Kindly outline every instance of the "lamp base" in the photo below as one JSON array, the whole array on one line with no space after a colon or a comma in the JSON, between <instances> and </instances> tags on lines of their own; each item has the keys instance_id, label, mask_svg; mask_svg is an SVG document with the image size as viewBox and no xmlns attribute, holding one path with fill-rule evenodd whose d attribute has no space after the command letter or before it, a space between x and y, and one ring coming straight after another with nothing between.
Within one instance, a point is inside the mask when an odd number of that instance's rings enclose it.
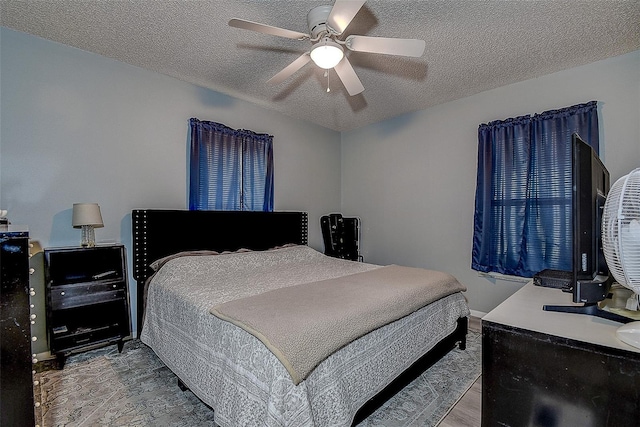
<instances>
[{"instance_id":1,"label":"lamp base","mask_svg":"<svg viewBox=\"0 0 640 427\"><path fill-rule=\"evenodd\" d=\"M95 241L95 233L93 225L81 225L81 247L95 247L96 242Z\"/></svg>"}]
</instances>

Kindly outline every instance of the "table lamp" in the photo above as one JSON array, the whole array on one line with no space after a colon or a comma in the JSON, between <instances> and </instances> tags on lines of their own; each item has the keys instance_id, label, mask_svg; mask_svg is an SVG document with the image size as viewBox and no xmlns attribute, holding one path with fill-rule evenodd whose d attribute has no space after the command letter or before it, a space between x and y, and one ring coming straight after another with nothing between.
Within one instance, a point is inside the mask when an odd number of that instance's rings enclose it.
<instances>
[{"instance_id":1,"label":"table lamp","mask_svg":"<svg viewBox=\"0 0 640 427\"><path fill-rule=\"evenodd\" d=\"M95 235L94 228L99 228L104 227L99 205L96 203L73 203L72 227L77 228L81 228L81 247L95 247Z\"/></svg>"}]
</instances>

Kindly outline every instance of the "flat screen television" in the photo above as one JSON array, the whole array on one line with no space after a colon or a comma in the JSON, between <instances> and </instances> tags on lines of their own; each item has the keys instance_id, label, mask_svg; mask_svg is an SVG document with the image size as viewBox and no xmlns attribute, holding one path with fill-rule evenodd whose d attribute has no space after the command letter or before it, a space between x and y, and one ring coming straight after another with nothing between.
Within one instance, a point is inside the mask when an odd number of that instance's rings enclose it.
<instances>
[{"instance_id":1,"label":"flat screen television","mask_svg":"<svg viewBox=\"0 0 640 427\"><path fill-rule=\"evenodd\" d=\"M611 282L602 247L601 230L602 215L606 198L610 185L609 173L592 147L581 139L575 132L572 136L572 181L573 255L573 303L596 303L605 298L608 294Z\"/></svg>"},{"instance_id":2,"label":"flat screen television","mask_svg":"<svg viewBox=\"0 0 640 427\"><path fill-rule=\"evenodd\" d=\"M582 303L582 306L544 306L543 310L587 314L627 323L628 319L613 313L600 309L597 304L608 296L612 282L603 252L601 234L601 224L605 201L610 187L609 173L594 149L577 134L573 133L572 138L572 250L573 254L571 289L574 303Z\"/></svg>"}]
</instances>

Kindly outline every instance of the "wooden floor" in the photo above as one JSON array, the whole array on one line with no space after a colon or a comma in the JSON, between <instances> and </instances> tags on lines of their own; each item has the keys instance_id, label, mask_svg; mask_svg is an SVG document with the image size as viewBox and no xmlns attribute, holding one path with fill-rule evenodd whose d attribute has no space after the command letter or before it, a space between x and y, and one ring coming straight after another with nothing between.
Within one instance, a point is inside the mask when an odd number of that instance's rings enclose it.
<instances>
[{"instance_id":1,"label":"wooden floor","mask_svg":"<svg viewBox=\"0 0 640 427\"><path fill-rule=\"evenodd\" d=\"M454 407L438 426L439 427L481 427L481 385L482 375L477 380ZM479 317L470 317L469 329L477 332L481 332L481 322Z\"/></svg>"}]
</instances>

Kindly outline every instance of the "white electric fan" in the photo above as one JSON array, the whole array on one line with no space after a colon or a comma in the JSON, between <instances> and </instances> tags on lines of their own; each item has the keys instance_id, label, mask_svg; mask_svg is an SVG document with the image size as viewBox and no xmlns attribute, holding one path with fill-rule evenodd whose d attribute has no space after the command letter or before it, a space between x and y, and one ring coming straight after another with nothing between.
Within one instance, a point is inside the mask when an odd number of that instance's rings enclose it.
<instances>
[{"instance_id":1,"label":"white electric fan","mask_svg":"<svg viewBox=\"0 0 640 427\"><path fill-rule=\"evenodd\" d=\"M611 188L607 196L602 217L602 242L605 258L610 272L618 283L634 292L633 296L627 301L627 310L640 310L640 168L637 168L627 175L617 180ZM640 348L640 321L634 321L620 327L616 334L620 340L635 347Z\"/></svg>"}]
</instances>

